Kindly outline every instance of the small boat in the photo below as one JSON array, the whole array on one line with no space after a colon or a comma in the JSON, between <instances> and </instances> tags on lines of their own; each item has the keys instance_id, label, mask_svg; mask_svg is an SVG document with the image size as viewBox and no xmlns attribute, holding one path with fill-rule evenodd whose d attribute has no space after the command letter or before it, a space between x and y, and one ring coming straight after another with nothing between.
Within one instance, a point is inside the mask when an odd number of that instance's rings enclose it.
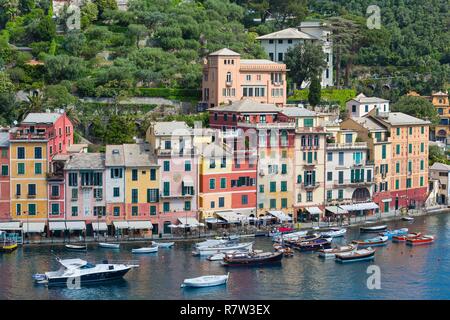
<instances>
[{"instance_id":1,"label":"small boat","mask_svg":"<svg viewBox=\"0 0 450 320\"><path fill-rule=\"evenodd\" d=\"M355 244L359 247L357 248L368 246L383 246L387 244L388 238L387 236L379 236L377 237L365 240L355 240L351 242Z\"/></svg>"},{"instance_id":2,"label":"small boat","mask_svg":"<svg viewBox=\"0 0 450 320\"><path fill-rule=\"evenodd\" d=\"M400 229L392 230L388 230L384 232L380 233L380 235L385 236L387 236L390 241L393 237L394 236L406 235L408 232L408 228L402 228Z\"/></svg>"},{"instance_id":3,"label":"small boat","mask_svg":"<svg viewBox=\"0 0 450 320\"><path fill-rule=\"evenodd\" d=\"M336 258L335 261L337 262L344 263L361 261L372 260L374 259L375 250L369 247L369 248L362 249L349 252L336 254Z\"/></svg>"},{"instance_id":4,"label":"small boat","mask_svg":"<svg viewBox=\"0 0 450 320\"><path fill-rule=\"evenodd\" d=\"M256 231L255 233L255 237L268 236L268 232L266 231Z\"/></svg>"},{"instance_id":5,"label":"small boat","mask_svg":"<svg viewBox=\"0 0 450 320\"><path fill-rule=\"evenodd\" d=\"M387 225L379 225L381 226L364 227L360 227L360 232L371 233L377 233L383 231L387 229Z\"/></svg>"},{"instance_id":6,"label":"small boat","mask_svg":"<svg viewBox=\"0 0 450 320\"><path fill-rule=\"evenodd\" d=\"M152 241L152 244L155 245L156 245L161 248L169 248L173 246L174 244L174 242L158 242Z\"/></svg>"},{"instance_id":7,"label":"small boat","mask_svg":"<svg viewBox=\"0 0 450 320\"><path fill-rule=\"evenodd\" d=\"M216 286L222 285L227 283L229 277L229 273L226 275L211 275L194 278L185 279L182 284L181 287L189 287L198 288Z\"/></svg>"},{"instance_id":8,"label":"small boat","mask_svg":"<svg viewBox=\"0 0 450 320\"><path fill-rule=\"evenodd\" d=\"M3 244L0 244L0 253L10 253L14 251L18 248L18 244L14 241L8 240L4 231L0 231L0 236L4 237L3 238Z\"/></svg>"},{"instance_id":9,"label":"small boat","mask_svg":"<svg viewBox=\"0 0 450 320\"><path fill-rule=\"evenodd\" d=\"M344 228L331 228L330 231L321 232L320 235L323 237L332 237L330 238L342 237L345 235L347 230Z\"/></svg>"},{"instance_id":10,"label":"small boat","mask_svg":"<svg viewBox=\"0 0 450 320\"><path fill-rule=\"evenodd\" d=\"M433 235L425 235L418 237L405 240L407 245L413 245L411 246L417 245L430 244L434 242L435 238Z\"/></svg>"},{"instance_id":11,"label":"small boat","mask_svg":"<svg viewBox=\"0 0 450 320\"><path fill-rule=\"evenodd\" d=\"M276 242L289 241L293 241L297 240L302 237L304 237L306 236L308 232L306 231L300 231L296 232L282 234L279 234L275 235L272 239L272 241Z\"/></svg>"},{"instance_id":12,"label":"small boat","mask_svg":"<svg viewBox=\"0 0 450 320\"><path fill-rule=\"evenodd\" d=\"M221 265L228 266L244 266L261 265L279 262L283 259L283 252L263 252L259 253L249 252L250 253L243 254L239 253L239 254L226 255Z\"/></svg>"},{"instance_id":13,"label":"small boat","mask_svg":"<svg viewBox=\"0 0 450 320\"><path fill-rule=\"evenodd\" d=\"M118 249L120 248L120 244L114 243L99 243L99 247L103 248L112 249Z\"/></svg>"},{"instance_id":14,"label":"small boat","mask_svg":"<svg viewBox=\"0 0 450 320\"><path fill-rule=\"evenodd\" d=\"M198 255L202 256L206 255L210 255L223 252L235 250L251 250L253 245L253 242L247 242L245 243L234 243L222 244L214 246L208 247L202 247L196 248L196 249L193 253L194 255Z\"/></svg>"},{"instance_id":15,"label":"small boat","mask_svg":"<svg viewBox=\"0 0 450 320\"><path fill-rule=\"evenodd\" d=\"M209 247L221 244L225 244L229 242L228 240L214 239L208 239L202 242L194 244L196 248L205 247Z\"/></svg>"},{"instance_id":16,"label":"small boat","mask_svg":"<svg viewBox=\"0 0 450 320\"><path fill-rule=\"evenodd\" d=\"M319 253L319 257L321 257L325 259L335 258L336 254L351 252L355 251L357 249L356 245L350 244L349 245L332 248L326 249L322 249L318 251Z\"/></svg>"},{"instance_id":17,"label":"small boat","mask_svg":"<svg viewBox=\"0 0 450 320\"><path fill-rule=\"evenodd\" d=\"M153 245L150 247L145 247L134 249L132 249L132 253L139 254L145 254L158 252L158 247L157 245Z\"/></svg>"},{"instance_id":18,"label":"small boat","mask_svg":"<svg viewBox=\"0 0 450 320\"><path fill-rule=\"evenodd\" d=\"M87 245L78 245L66 244L65 247L67 250L72 251L87 251Z\"/></svg>"},{"instance_id":19,"label":"small boat","mask_svg":"<svg viewBox=\"0 0 450 320\"><path fill-rule=\"evenodd\" d=\"M122 278L127 272L133 268L139 267L138 265L124 264L111 264L105 261L101 264L93 264L81 259L64 259L64 260L57 258L56 260L60 263L61 267L58 271L45 272L44 274L36 274L32 276L36 284L44 284L49 286L56 285L65 286L107 281Z\"/></svg>"},{"instance_id":20,"label":"small boat","mask_svg":"<svg viewBox=\"0 0 450 320\"><path fill-rule=\"evenodd\" d=\"M248 253L248 250L232 250L234 251L223 252L214 254L208 257L207 256L207 260L212 261L222 261L226 255L233 254L244 254ZM253 250L253 252L258 253L262 252L262 250Z\"/></svg>"},{"instance_id":21,"label":"small boat","mask_svg":"<svg viewBox=\"0 0 450 320\"><path fill-rule=\"evenodd\" d=\"M281 248L277 249L278 252L282 252L285 257L290 257L294 256L294 252L291 248L287 247L285 248Z\"/></svg>"},{"instance_id":22,"label":"small boat","mask_svg":"<svg viewBox=\"0 0 450 320\"><path fill-rule=\"evenodd\" d=\"M298 243L298 244L294 246L294 248L300 251L315 251L317 250L330 248L331 244L331 238L327 239L318 239L310 241Z\"/></svg>"},{"instance_id":23,"label":"small boat","mask_svg":"<svg viewBox=\"0 0 450 320\"><path fill-rule=\"evenodd\" d=\"M417 238L421 236L422 235L419 231L419 233L412 233L404 235L401 235L393 236L392 239L393 242L406 242L406 240L411 239Z\"/></svg>"},{"instance_id":24,"label":"small boat","mask_svg":"<svg viewBox=\"0 0 450 320\"><path fill-rule=\"evenodd\" d=\"M414 221L414 218L410 216L403 216L402 219L404 221Z\"/></svg>"},{"instance_id":25,"label":"small boat","mask_svg":"<svg viewBox=\"0 0 450 320\"><path fill-rule=\"evenodd\" d=\"M293 239L283 240L282 243L287 246L294 247L300 243L305 242L316 240L321 238L321 235L315 233L311 235L306 235L302 237L298 237L295 239Z\"/></svg>"}]
</instances>

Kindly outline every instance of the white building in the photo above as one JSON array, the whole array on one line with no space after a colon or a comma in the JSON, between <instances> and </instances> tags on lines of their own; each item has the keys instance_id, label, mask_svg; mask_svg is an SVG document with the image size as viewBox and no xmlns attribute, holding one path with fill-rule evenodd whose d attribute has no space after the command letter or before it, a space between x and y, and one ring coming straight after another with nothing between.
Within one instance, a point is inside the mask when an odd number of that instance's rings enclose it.
<instances>
[{"instance_id":1,"label":"white building","mask_svg":"<svg viewBox=\"0 0 450 320\"><path fill-rule=\"evenodd\" d=\"M107 145L105 155L106 185L105 189L108 214L119 216L125 214L125 209L124 205L125 201L125 158L123 145Z\"/></svg>"},{"instance_id":2,"label":"white building","mask_svg":"<svg viewBox=\"0 0 450 320\"><path fill-rule=\"evenodd\" d=\"M430 181L435 180L439 180L439 187L436 202L442 205L448 205L450 196L450 187L449 189L450 181L450 165L435 162L429 169Z\"/></svg>"},{"instance_id":3,"label":"white building","mask_svg":"<svg viewBox=\"0 0 450 320\"><path fill-rule=\"evenodd\" d=\"M321 82L322 87L326 87L333 86L333 66L332 43L330 38L331 32L324 23L315 21L310 21L308 22L302 22L298 28L289 28L269 34L261 36L257 38L272 61L279 62L283 62L285 55L289 48L290 48L306 41L319 42L322 44L323 52L325 53L326 57L327 66L322 73ZM301 87L306 87L310 83L303 83Z\"/></svg>"},{"instance_id":4,"label":"white building","mask_svg":"<svg viewBox=\"0 0 450 320\"><path fill-rule=\"evenodd\" d=\"M390 111L389 106L389 101L381 98L375 97L366 97L362 92L354 98L346 102L346 108L348 112L349 117L356 118L363 117L374 109L377 109L377 115L387 114Z\"/></svg>"}]
</instances>

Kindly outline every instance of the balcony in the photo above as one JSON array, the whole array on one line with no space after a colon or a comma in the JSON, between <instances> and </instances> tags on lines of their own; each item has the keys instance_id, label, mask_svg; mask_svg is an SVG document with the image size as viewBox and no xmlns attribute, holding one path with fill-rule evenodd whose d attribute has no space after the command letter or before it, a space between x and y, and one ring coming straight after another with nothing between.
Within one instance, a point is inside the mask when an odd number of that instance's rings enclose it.
<instances>
[{"instance_id":1,"label":"balcony","mask_svg":"<svg viewBox=\"0 0 450 320\"><path fill-rule=\"evenodd\" d=\"M167 194L161 193L160 196L160 198L168 199L173 198L171 199L182 198L191 198L195 196L192 194Z\"/></svg>"},{"instance_id":2,"label":"balcony","mask_svg":"<svg viewBox=\"0 0 450 320\"><path fill-rule=\"evenodd\" d=\"M230 81L226 81L226 86L229 87L233 85L233 81L232 80Z\"/></svg>"},{"instance_id":3,"label":"balcony","mask_svg":"<svg viewBox=\"0 0 450 320\"><path fill-rule=\"evenodd\" d=\"M273 129L280 129L278 130L285 129L295 129L295 123L293 122L284 122L264 123L256 123L242 122L238 122L237 125L239 127L247 128L264 129L268 129L272 130Z\"/></svg>"},{"instance_id":4,"label":"balcony","mask_svg":"<svg viewBox=\"0 0 450 320\"><path fill-rule=\"evenodd\" d=\"M363 187L372 185L373 184L374 184L373 178L372 180L343 180L341 184L338 180L334 180L333 182L333 186L334 188L351 187Z\"/></svg>"},{"instance_id":5,"label":"balcony","mask_svg":"<svg viewBox=\"0 0 450 320\"><path fill-rule=\"evenodd\" d=\"M324 127L297 127L296 129L296 133L326 133L326 131Z\"/></svg>"},{"instance_id":6,"label":"balcony","mask_svg":"<svg viewBox=\"0 0 450 320\"><path fill-rule=\"evenodd\" d=\"M309 191L313 190L319 187L320 185L321 184L316 182L315 184L309 184L301 183L300 186L301 188L306 190Z\"/></svg>"},{"instance_id":7,"label":"balcony","mask_svg":"<svg viewBox=\"0 0 450 320\"><path fill-rule=\"evenodd\" d=\"M282 80L278 81L271 81L271 84L274 86L280 86L284 85L284 81Z\"/></svg>"},{"instance_id":8,"label":"balcony","mask_svg":"<svg viewBox=\"0 0 450 320\"><path fill-rule=\"evenodd\" d=\"M50 195L50 199L59 199L60 197L59 193L58 195Z\"/></svg>"},{"instance_id":9,"label":"balcony","mask_svg":"<svg viewBox=\"0 0 450 320\"><path fill-rule=\"evenodd\" d=\"M354 143L327 143L327 149L330 150L350 150L363 149L367 149L367 143L365 142L356 142Z\"/></svg>"},{"instance_id":10,"label":"balcony","mask_svg":"<svg viewBox=\"0 0 450 320\"><path fill-rule=\"evenodd\" d=\"M184 148L182 149L156 149L156 154L159 156L176 156L180 157L187 156L193 156L196 154L195 149L196 148Z\"/></svg>"},{"instance_id":11,"label":"balcony","mask_svg":"<svg viewBox=\"0 0 450 320\"><path fill-rule=\"evenodd\" d=\"M60 173L46 173L46 176L47 180L52 181L62 181L64 180L64 176L62 172Z\"/></svg>"},{"instance_id":12,"label":"balcony","mask_svg":"<svg viewBox=\"0 0 450 320\"><path fill-rule=\"evenodd\" d=\"M13 140L46 140L50 139L54 137L54 133L43 132L25 133L22 131L18 131L10 134L10 139Z\"/></svg>"},{"instance_id":13,"label":"balcony","mask_svg":"<svg viewBox=\"0 0 450 320\"><path fill-rule=\"evenodd\" d=\"M29 194L28 193L27 198L32 199L36 198L36 194Z\"/></svg>"}]
</instances>

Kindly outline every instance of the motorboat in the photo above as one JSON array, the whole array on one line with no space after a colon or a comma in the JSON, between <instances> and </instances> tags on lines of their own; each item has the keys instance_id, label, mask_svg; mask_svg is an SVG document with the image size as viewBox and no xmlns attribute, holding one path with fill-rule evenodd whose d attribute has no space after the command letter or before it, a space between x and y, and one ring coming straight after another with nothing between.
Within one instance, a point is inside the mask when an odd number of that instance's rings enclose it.
<instances>
[{"instance_id":1,"label":"motorboat","mask_svg":"<svg viewBox=\"0 0 450 320\"><path fill-rule=\"evenodd\" d=\"M323 249L319 250L319 257L321 257L325 259L335 258L336 254L338 254L350 252L357 250L357 246L353 244L349 244L349 245L334 247L336 248Z\"/></svg>"},{"instance_id":2,"label":"motorboat","mask_svg":"<svg viewBox=\"0 0 450 320\"><path fill-rule=\"evenodd\" d=\"M118 249L120 248L120 244L116 243L98 243L99 247L103 248L112 249Z\"/></svg>"},{"instance_id":3,"label":"motorboat","mask_svg":"<svg viewBox=\"0 0 450 320\"><path fill-rule=\"evenodd\" d=\"M226 255L231 254L237 254L241 253L243 254L248 253L248 250L233 250L231 251L223 252L214 254L208 257L207 256L207 260L212 261L222 261ZM253 250L253 252L258 253L262 252L262 250Z\"/></svg>"},{"instance_id":4,"label":"motorboat","mask_svg":"<svg viewBox=\"0 0 450 320\"><path fill-rule=\"evenodd\" d=\"M194 255L198 255L202 256L206 255L210 255L223 252L235 250L251 250L253 245L253 242L247 242L245 243L234 243L220 244L215 246L205 247L198 247L193 253Z\"/></svg>"},{"instance_id":5,"label":"motorboat","mask_svg":"<svg viewBox=\"0 0 450 320\"><path fill-rule=\"evenodd\" d=\"M159 245L153 245L150 247L144 247L133 249L132 248L132 253L137 254L143 254L154 253L158 252Z\"/></svg>"},{"instance_id":6,"label":"motorboat","mask_svg":"<svg viewBox=\"0 0 450 320\"><path fill-rule=\"evenodd\" d=\"M357 248L368 246L383 246L387 244L388 238L387 236L379 236L377 237L365 240L355 240L351 242L355 244L359 247Z\"/></svg>"},{"instance_id":7,"label":"motorboat","mask_svg":"<svg viewBox=\"0 0 450 320\"><path fill-rule=\"evenodd\" d=\"M411 239L417 238L421 236L422 235L419 231L418 233L412 233L404 235L401 235L393 236L392 239L393 242L406 242L406 240Z\"/></svg>"},{"instance_id":8,"label":"motorboat","mask_svg":"<svg viewBox=\"0 0 450 320\"><path fill-rule=\"evenodd\" d=\"M174 242L158 242L152 241L152 244L155 245L156 245L161 248L172 248L170 247L174 246Z\"/></svg>"},{"instance_id":9,"label":"motorboat","mask_svg":"<svg viewBox=\"0 0 450 320\"><path fill-rule=\"evenodd\" d=\"M434 242L435 238L435 236L431 235L424 235L419 237L408 239L406 240L406 244L409 245L415 246L416 245L430 244Z\"/></svg>"},{"instance_id":10,"label":"motorboat","mask_svg":"<svg viewBox=\"0 0 450 320\"><path fill-rule=\"evenodd\" d=\"M18 248L18 244L14 241L8 240L6 236L4 231L0 231L0 236L4 237L3 238L3 243L1 244L0 242L0 253L10 253L14 251Z\"/></svg>"},{"instance_id":11,"label":"motorboat","mask_svg":"<svg viewBox=\"0 0 450 320\"><path fill-rule=\"evenodd\" d=\"M325 231L320 233L321 236L324 237L332 237L330 238L342 237L346 234L347 230L344 228L332 228L328 231Z\"/></svg>"},{"instance_id":12,"label":"motorboat","mask_svg":"<svg viewBox=\"0 0 450 320\"><path fill-rule=\"evenodd\" d=\"M194 278L189 278L184 280L181 286L182 288L185 287L199 288L223 285L227 283L229 277L229 273L226 275L212 275L202 276Z\"/></svg>"},{"instance_id":13,"label":"motorboat","mask_svg":"<svg viewBox=\"0 0 450 320\"><path fill-rule=\"evenodd\" d=\"M380 226L364 227L360 227L360 232L369 233L378 233L386 230L387 229L387 225L378 225Z\"/></svg>"},{"instance_id":14,"label":"motorboat","mask_svg":"<svg viewBox=\"0 0 450 320\"><path fill-rule=\"evenodd\" d=\"M260 253L250 252L242 254L242 253L227 255L224 258L222 265L227 266L244 266L261 265L280 262L284 256L282 252L262 252Z\"/></svg>"},{"instance_id":15,"label":"motorboat","mask_svg":"<svg viewBox=\"0 0 450 320\"><path fill-rule=\"evenodd\" d=\"M82 245L68 244L66 244L65 247L67 250L72 251L78 251L82 252L87 251L87 246L86 244Z\"/></svg>"},{"instance_id":16,"label":"motorboat","mask_svg":"<svg viewBox=\"0 0 450 320\"><path fill-rule=\"evenodd\" d=\"M370 247L368 248L348 252L336 254L336 258L335 261L337 262L344 263L361 261L372 260L374 259L375 250Z\"/></svg>"},{"instance_id":17,"label":"motorboat","mask_svg":"<svg viewBox=\"0 0 450 320\"><path fill-rule=\"evenodd\" d=\"M408 228L402 228L400 229L392 230L388 230L384 232L380 233L380 235L385 236L387 236L390 241L393 237L394 236L406 235L408 232Z\"/></svg>"},{"instance_id":18,"label":"motorboat","mask_svg":"<svg viewBox=\"0 0 450 320\"><path fill-rule=\"evenodd\" d=\"M297 240L302 237L304 237L307 235L308 231L299 231L295 232L289 233L275 235L272 239L275 242L289 241L293 241Z\"/></svg>"},{"instance_id":19,"label":"motorboat","mask_svg":"<svg viewBox=\"0 0 450 320\"><path fill-rule=\"evenodd\" d=\"M403 216L402 219L404 221L410 221L410 222L414 221L414 218L410 216Z\"/></svg>"},{"instance_id":20,"label":"motorboat","mask_svg":"<svg viewBox=\"0 0 450 320\"><path fill-rule=\"evenodd\" d=\"M61 267L56 271L45 272L44 274L36 274L32 276L36 284L44 284L49 286L54 285L62 285L70 287L85 284L87 283L100 282L122 278L127 272L133 268L139 267L138 265L126 264L112 264L105 261L101 264L94 264L81 259L62 259L56 258Z\"/></svg>"},{"instance_id":21,"label":"motorboat","mask_svg":"<svg viewBox=\"0 0 450 320\"><path fill-rule=\"evenodd\" d=\"M310 241L304 242L299 243L294 246L294 248L300 251L314 251L322 249L326 249L331 247L331 238L327 238L329 239L318 239Z\"/></svg>"},{"instance_id":22,"label":"motorboat","mask_svg":"<svg viewBox=\"0 0 450 320\"><path fill-rule=\"evenodd\" d=\"M307 235L306 235L302 237L298 237L294 239L283 240L281 243L287 246L295 246L299 243L304 242L316 240L321 238L321 235L317 233L313 233L315 234Z\"/></svg>"},{"instance_id":23,"label":"motorboat","mask_svg":"<svg viewBox=\"0 0 450 320\"><path fill-rule=\"evenodd\" d=\"M225 244L229 242L229 240L217 239L208 239L202 242L196 243L195 246L196 248L205 247L209 247L218 245L223 244Z\"/></svg>"}]
</instances>

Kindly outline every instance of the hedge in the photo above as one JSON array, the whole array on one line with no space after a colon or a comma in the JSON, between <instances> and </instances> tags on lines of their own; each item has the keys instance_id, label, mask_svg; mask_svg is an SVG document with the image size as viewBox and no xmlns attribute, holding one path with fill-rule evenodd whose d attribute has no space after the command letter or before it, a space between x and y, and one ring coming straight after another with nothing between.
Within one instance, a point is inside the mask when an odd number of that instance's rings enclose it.
<instances>
[{"instance_id":1,"label":"hedge","mask_svg":"<svg viewBox=\"0 0 450 320\"><path fill-rule=\"evenodd\" d=\"M321 100L331 102L338 102L341 107L345 107L345 103L349 100L357 96L356 90L352 89L331 89L327 88L321 90ZM293 95L289 97L288 101L289 100L298 100L307 101L308 97L309 89L304 89L302 90L295 90Z\"/></svg>"},{"instance_id":2,"label":"hedge","mask_svg":"<svg viewBox=\"0 0 450 320\"><path fill-rule=\"evenodd\" d=\"M138 88L138 94L142 97L159 97L177 100L176 98L201 99L201 90L193 89L189 89L167 88Z\"/></svg>"}]
</instances>

